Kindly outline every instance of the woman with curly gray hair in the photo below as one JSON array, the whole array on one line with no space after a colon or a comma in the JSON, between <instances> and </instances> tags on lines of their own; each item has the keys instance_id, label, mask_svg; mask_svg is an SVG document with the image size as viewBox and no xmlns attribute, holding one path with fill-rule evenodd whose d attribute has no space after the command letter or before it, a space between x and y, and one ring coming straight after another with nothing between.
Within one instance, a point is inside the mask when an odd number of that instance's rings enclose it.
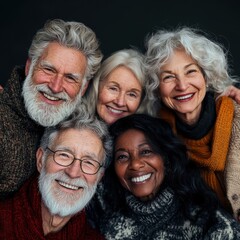
<instances>
[{"instance_id":1,"label":"woman with curly gray hair","mask_svg":"<svg viewBox=\"0 0 240 240\"><path fill-rule=\"evenodd\" d=\"M239 132L240 134L240 108L233 100L226 96L222 96L215 100L215 95L223 92L237 80L230 75L226 54L223 47L206 36L206 34L196 29L186 27L182 27L175 30L169 31L166 30L158 31L147 39L146 44L147 49L146 56L146 65L148 72L151 77L151 84L161 104L160 117L166 120L170 123L175 132L181 137L187 146L190 159L196 162L200 168L202 176L208 184L217 194L222 203L229 211L233 211L236 219L239 219L240 211L240 201L238 200L240 191L240 182L235 180L240 169L239 161L240 147Z\"/></svg>"}]
</instances>

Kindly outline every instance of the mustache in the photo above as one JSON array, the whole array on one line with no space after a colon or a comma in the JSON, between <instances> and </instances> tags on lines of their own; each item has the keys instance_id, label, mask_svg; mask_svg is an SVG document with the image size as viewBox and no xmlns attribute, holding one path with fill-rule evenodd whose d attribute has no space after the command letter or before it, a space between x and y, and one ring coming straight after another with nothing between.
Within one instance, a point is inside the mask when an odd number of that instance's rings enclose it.
<instances>
[{"instance_id":1,"label":"mustache","mask_svg":"<svg viewBox=\"0 0 240 240\"><path fill-rule=\"evenodd\" d=\"M66 101L70 101L71 100L67 93L65 91L58 93L54 93L45 85L47 84L38 84L40 85L36 85L35 88L36 90L51 96L54 97L59 98Z\"/></svg>"},{"instance_id":2,"label":"mustache","mask_svg":"<svg viewBox=\"0 0 240 240\"><path fill-rule=\"evenodd\" d=\"M52 180L60 181L68 184L71 185L75 186L79 188L85 188L85 189L89 188L89 187L86 181L83 179L77 178L79 179L72 179L66 175L63 171L59 172L50 174L48 174L49 178Z\"/></svg>"}]
</instances>

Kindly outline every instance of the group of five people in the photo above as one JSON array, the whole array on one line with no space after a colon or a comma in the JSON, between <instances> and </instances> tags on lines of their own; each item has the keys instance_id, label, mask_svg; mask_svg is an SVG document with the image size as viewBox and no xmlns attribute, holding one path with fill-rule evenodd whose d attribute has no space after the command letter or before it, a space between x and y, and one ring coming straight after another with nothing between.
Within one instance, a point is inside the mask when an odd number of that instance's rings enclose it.
<instances>
[{"instance_id":1,"label":"group of five people","mask_svg":"<svg viewBox=\"0 0 240 240\"><path fill-rule=\"evenodd\" d=\"M41 239L101 239L98 229L106 239L189 239L236 239L240 237L239 216L240 212L238 172L239 142L239 91L232 86L237 81L230 75L226 54L221 46L193 29L185 27L169 31L165 30L156 32L146 40L146 52L144 56L138 49L126 49L115 52L101 63L102 57L98 41L93 31L81 23L64 21L57 19L48 22L36 33L29 50L28 60L23 68L16 67L0 96L1 165L0 170L0 226L2 239L14 239L29 236ZM87 219L83 210L87 204ZM227 91L229 96L220 96ZM101 183L97 186L103 176Z\"/></svg>"}]
</instances>

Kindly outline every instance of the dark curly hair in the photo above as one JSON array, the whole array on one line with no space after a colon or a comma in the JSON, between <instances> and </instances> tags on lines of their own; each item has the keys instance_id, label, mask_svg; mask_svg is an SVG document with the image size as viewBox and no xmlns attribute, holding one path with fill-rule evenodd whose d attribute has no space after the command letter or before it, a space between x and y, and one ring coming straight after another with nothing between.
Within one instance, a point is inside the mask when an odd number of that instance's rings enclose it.
<instances>
[{"instance_id":1,"label":"dark curly hair","mask_svg":"<svg viewBox=\"0 0 240 240\"><path fill-rule=\"evenodd\" d=\"M110 133L113 137L114 146L118 137L123 133L130 129L135 129L143 132L149 144L154 152L160 155L164 159L165 173L164 182L162 188L167 186L173 189L176 195L179 199L181 203L181 208L184 214L190 217L190 208L198 206L207 211L215 211L219 204L215 194L205 183L201 177L198 168L193 161L189 160L186 147L177 136L176 137L168 123L161 119L142 114L135 114L120 119L110 126ZM104 177L103 182L107 190L105 198L108 204L113 207L113 210L124 209L125 200L124 193L125 189L121 185L118 180L114 170L114 160L107 170Z\"/></svg>"}]
</instances>

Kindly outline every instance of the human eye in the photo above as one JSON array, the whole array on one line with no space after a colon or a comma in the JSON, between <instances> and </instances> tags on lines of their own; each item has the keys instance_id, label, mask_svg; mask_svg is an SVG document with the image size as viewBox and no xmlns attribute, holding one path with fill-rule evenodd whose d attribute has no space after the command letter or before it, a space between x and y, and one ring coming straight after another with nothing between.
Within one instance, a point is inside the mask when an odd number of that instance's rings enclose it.
<instances>
[{"instance_id":1,"label":"human eye","mask_svg":"<svg viewBox=\"0 0 240 240\"><path fill-rule=\"evenodd\" d=\"M191 75L192 73L192 75L197 72L197 69L191 69L187 70L187 75Z\"/></svg>"},{"instance_id":2,"label":"human eye","mask_svg":"<svg viewBox=\"0 0 240 240\"><path fill-rule=\"evenodd\" d=\"M118 87L111 85L107 87L109 88L108 89L111 91L118 91Z\"/></svg>"},{"instance_id":3,"label":"human eye","mask_svg":"<svg viewBox=\"0 0 240 240\"><path fill-rule=\"evenodd\" d=\"M121 163L127 162L129 158L128 154L124 153L116 153L115 156L115 161Z\"/></svg>"},{"instance_id":4,"label":"human eye","mask_svg":"<svg viewBox=\"0 0 240 240\"><path fill-rule=\"evenodd\" d=\"M41 69L45 74L50 75L56 74L55 73L55 71L52 67L48 66L42 66Z\"/></svg>"},{"instance_id":5,"label":"human eye","mask_svg":"<svg viewBox=\"0 0 240 240\"><path fill-rule=\"evenodd\" d=\"M163 74L161 77L161 81L164 83L166 83L174 81L176 79L175 75L167 74Z\"/></svg>"},{"instance_id":6,"label":"human eye","mask_svg":"<svg viewBox=\"0 0 240 240\"><path fill-rule=\"evenodd\" d=\"M151 155L153 153L151 149L145 148L147 149L143 149L140 151L141 155Z\"/></svg>"},{"instance_id":7,"label":"human eye","mask_svg":"<svg viewBox=\"0 0 240 240\"><path fill-rule=\"evenodd\" d=\"M84 158L83 160L82 158L82 163L85 165L90 167L95 166L99 163L98 162L89 158L88 160L88 158Z\"/></svg>"},{"instance_id":8,"label":"human eye","mask_svg":"<svg viewBox=\"0 0 240 240\"><path fill-rule=\"evenodd\" d=\"M65 76L65 77L68 82L79 83L80 81L80 79L70 74L68 75Z\"/></svg>"},{"instance_id":9,"label":"human eye","mask_svg":"<svg viewBox=\"0 0 240 240\"><path fill-rule=\"evenodd\" d=\"M74 156L72 154L64 151L56 151L55 154L55 161L56 161L61 165L67 165L71 164L72 160L73 162Z\"/></svg>"},{"instance_id":10,"label":"human eye","mask_svg":"<svg viewBox=\"0 0 240 240\"><path fill-rule=\"evenodd\" d=\"M90 158L84 158L81 163L82 165L83 171L88 172L93 172L100 167L100 163L97 161Z\"/></svg>"},{"instance_id":11,"label":"human eye","mask_svg":"<svg viewBox=\"0 0 240 240\"><path fill-rule=\"evenodd\" d=\"M134 98L138 98L138 94L135 92L129 92L128 95L129 97Z\"/></svg>"}]
</instances>

